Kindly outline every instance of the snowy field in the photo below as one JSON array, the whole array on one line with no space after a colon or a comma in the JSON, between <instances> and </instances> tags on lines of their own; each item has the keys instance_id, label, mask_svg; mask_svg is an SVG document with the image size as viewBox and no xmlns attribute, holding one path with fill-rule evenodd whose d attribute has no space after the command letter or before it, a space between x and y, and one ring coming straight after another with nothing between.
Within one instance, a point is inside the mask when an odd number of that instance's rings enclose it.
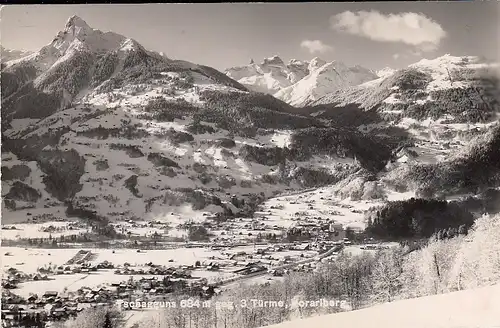
<instances>
[{"instance_id":1,"label":"snowy field","mask_svg":"<svg viewBox=\"0 0 500 328\"><path fill-rule=\"evenodd\" d=\"M316 328L373 327L397 328L500 328L500 284L497 285L451 293L406 300L388 303L356 311L322 316L287 322L267 327L271 328L297 328L312 327Z\"/></svg>"},{"instance_id":2,"label":"snowy field","mask_svg":"<svg viewBox=\"0 0 500 328\"><path fill-rule=\"evenodd\" d=\"M221 252L204 248L185 248L158 250L141 251L140 253L133 249L116 249L114 254L112 249L100 249L84 248L90 251L95 255L90 262L96 264L105 261L118 265L123 265L126 261L133 266L139 266L144 265L149 262L159 265L171 266L186 265L194 265L197 260L201 261L206 260L212 256L221 256ZM44 249L32 248L2 247L2 264L3 268L14 267L26 273L35 273L38 268L50 263L53 265L63 265L75 255L80 249L76 248L68 249ZM173 262L169 262L172 258Z\"/></svg>"},{"instance_id":3,"label":"snowy field","mask_svg":"<svg viewBox=\"0 0 500 328\"><path fill-rule=\"evenodd\" d=\"M73 235L81 233L87 232L87 229L76 227L72 227L71 222L61 222L58 221L54 222L37 223L27 224L22 224L8 225L5 227L14 227L17 229L2 229L1 234L1 240L15 240L21 238L49 238L50 235L54 238L57 238L61 236Z\"/></svg>"},{"instance_id":4,"label":"snowy field","mask_svg":"<svg viewBox=\"0 0 500 328\"><path fill-rule=\"evenodd\" d=\"M2 267L4 271L11 267L15 268L25 273L36 273L38 268L48 264L57 266L65 264L69 260L78 252L78 249L44 249L32 248L2 247Z\"/></svg>"},{"instance_id":5,"label":"snowy field","mask_svg":"<svg viewBox=\"0 0 500 328\"><path fill-rule=\"evenodd\" d=\"M96 255L91 258L90 263L97 264L106 261L113 263L116 267L128 263L133 267L145 267L147 263L152 262L157 265L163 265L167 267L177 267L183 265L194 265L196 261L205 262L210 261L210 258L227 258L219 251L202 248L178 248L180 249L145 251L138 252L130 249L116 249L114 254L112 250L104 249L87 249ZM68 291L75 291L84 286L92 288L111 283L126 281L130 275L118 275L114 273L114 269L107 270L103 269L87 274L80 273L48 276L52 280L42 281L30 281L19 284L19 288L14 292L22 296L27 296L31 293L38 293L50 290L62 292L66 287ZM63 265L75 255L80 249L29 249L13 247L2 247L2 264L4 271L12 267L26 273L36 273L38 268L42 267ZM205 278L211 281L230 278L235 276L230 270L208 271L201 269L192 270L192 277L197 278ZM137 280L143 277L154 277L150 275L132 275ZM245 249L250 252L250 248L240 248L233 252L237 252Z\"/></svg>"}]
</instances>

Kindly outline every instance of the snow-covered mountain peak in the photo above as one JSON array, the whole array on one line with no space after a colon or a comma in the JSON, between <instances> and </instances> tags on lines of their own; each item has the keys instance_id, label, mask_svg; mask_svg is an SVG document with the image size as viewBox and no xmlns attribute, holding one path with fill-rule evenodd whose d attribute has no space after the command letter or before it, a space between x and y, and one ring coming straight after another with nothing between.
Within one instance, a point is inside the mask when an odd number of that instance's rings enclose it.
<instances>
[{"instance_id":1,"label":"snow-covered mountain peak","mask_svg":"<svg viewBox=\"0 0 500 328\"><path fill-rule=\"evenodd\" d=\"M122 42L122 43L119 49L123 51L138 50L144 50L144 48L136 41L132 39L128 38ZM162 54L160 54L160 56L165 57L162 52Z\"/></svg>"},{"instance_id":2,"label":"snow-covered mountain peak","mask_svg":"<svg viewBox=\"0 0 500 328\"><path fill-rule=\"evenodd\" d=\"M393 75L396 71L396 70L389 67L386 67L380 70L376 71L377 76L383 78Z\"/></svg>"},{"instance_id":3,"label":"snow-covered mountain peak","mask_svg":"<svg viewBox=\"0 0 500 328\"><path fill-rule=\"evenodd\" d=\"M66 24L66 30L67 30L74 26L75 27L79 27L85 29L91 29L89 25L87 24L85 20L76 15L72 15L68 20Z\"/></svg>"},{"instance_id":4,"label":"snow-covered mountain peak","mask_svg":"<svg viewBox=\"0 0 500 328\"><path fill-rule=\"evenodd\" d=\"M475 56L453 56L449 54L445 54L444 56L438 57L434 59L423 59L413 64L409 65L409 67L414 68L434 69L439 71L451 66L458 67L462 67L473 64L479 64L481 61L479 57Z\"/></svg>"},{"instance_id":5,"label":"snow-covered mountain peak","mask_svg":"<svg viewBox=\"0 0 500 328\"><path fill-rule=\"evenodd\" d=\"M284 66L284 62L278 55L274 55L274 56L267 58L264 59L261 65L273 65Z\"/></svg>"},{"instance_id":6,"label":"snow-covered mountain peak","mask_svg":"<svg viewBox=\"0 0 500 328\"><path fill-rule=\"evenodd\" d=\"M53 66L62 62L70 58L75 54L84 52L89 54L94 55L111 51L116 51L145 50L142 46L134 40L113 32L103 32L97 29L92 28L81 18L77 16L71 16L68 20L63 30L60 31L50 43L43 47L38 51L26 56L8 62L6 66L16 65L20 63L28 63L36 67L39 71L44 72Z\"/></svg>"},{"instance_id":7,"label":"snow-covered mountain peak","mask_svg":"<svg viewBox=\"0 0 500 328\"><path fill-rule=\"evenodd\" d=\"M296 60L292 61L287 65L284 62L277 54L273 56L265 59L260 64L256 64L253 60L246 66L233 67L226 70L225 74L254 91L273 94L285 87L289 86L301 79L308 74L307 67L301 62Z\"/></svg>"},{"instance_id":8,"label":"snow-covered mountain peak","mask_svg":"<svg viewBox=\"0 0 500 328\"><path fill-rule=\"evenodd\" d=\"M230 77L236 80L251 90L259 92L269 93L282 100L294 105L299 105L312 99L317 99L326 93L334 91L340 87L345 87L357 85L370 80L376 79L377 75L370 70L360 66L349 67L340 61L334 61L328 62L318 57L313 58L311 61L304 61L296 59L292 59L285 65L283 61L279 56L276 55L265 59L260 65L252 63L246 66L230 68L225 73Z\"/></svg>"},{"instance_id":9,"label":"snow-covered mountain peak","mask_svg":"<svg viewBox=\"0 0 500 328\"><path fill-rule=\"evenodd\" d=\"M360 66L350 67L339 61L327 62L317 57L312 59L308 66L309 74L296 83L288 87L281 90L275 94L276 97L295 106L302 105L312 100L318 99L326 94L334 91L340 88L355 86L360 84L377 78L376 74L369 70Z\"/></svg>"},{"instance_id":10,"label":"snow-covered mountain peak","mask_svg":"<svg viewBox=\"0 0 500 328\"><path fill-rule=\"evenodd\" d=\"M329 72L333 70L337 71L344 71L350 69L344 63L337 61L333 61L325 64L320 67L316 71L320 74L325 72Z\"/></svg>"},{"instance_id":11,"label":"snow-covered mountain peak","mask_svg":"<svg viewBox=\"0 0 500 328\"><path fill-rule=\"evenodd\" d=\"M127 38L121 35L111 32L103 32L99 30L91 28L83 19L77 16L71 16L68 20L63 31L60 31L48 47L52 47L62 52L66 51L69 47L73 40L77 39L87 45L91 51L96 52L108 51L119 47Z\"/></svg>"},{"instance_id":12,"label":"snow-covered mountain peak","mask_svg":"<svg viewBox=\"0 0 500 328\"><path fill-rule=\"evenodd\" d=\"M303 66L307 64L308 66L308 62L307 61L303 61L296 59L290 59L290 60L288 64L288 65L299 66Z\"/></svg>"},{"instance_id":13,"label":"snow-covered mountain peak","mask_svg":"<svg viewBox=\"0 0 500 328\"><path fill-rule=\"evenodd\" d=\"M327 62L320 58L316 57L309 62L308 68L310 72L317 69L325 65Z\"/></svg>"}]
</instances>

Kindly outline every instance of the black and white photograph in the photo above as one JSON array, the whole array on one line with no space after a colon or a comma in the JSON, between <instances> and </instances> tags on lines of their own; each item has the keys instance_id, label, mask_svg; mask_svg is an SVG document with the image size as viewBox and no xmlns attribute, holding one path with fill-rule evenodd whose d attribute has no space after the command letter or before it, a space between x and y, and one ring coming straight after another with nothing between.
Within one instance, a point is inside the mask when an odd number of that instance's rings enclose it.
<instances>
[{"instance_id":1,"label":"black and white photograph","mask_svg":"<svg viewBox=\"0 0 500 328\"><path fill-rule=\"evenodd\" d=\"M96 4L8 4L0 8L1 116L1 327L10 328L500 328L500 1L450 1L446 2L364 2Z\"/></svg>"}]
</instances>

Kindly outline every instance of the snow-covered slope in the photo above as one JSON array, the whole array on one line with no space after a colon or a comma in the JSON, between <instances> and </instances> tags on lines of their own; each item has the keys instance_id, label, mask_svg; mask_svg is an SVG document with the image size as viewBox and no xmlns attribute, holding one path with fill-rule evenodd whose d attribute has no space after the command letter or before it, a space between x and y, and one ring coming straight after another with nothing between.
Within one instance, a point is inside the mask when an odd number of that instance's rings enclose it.
<instances>
[{"instance_id":1,"label":"snow-covered slope","mask_svg":"<svg viewBox=\"0 0 500 328\"><path fill-rule=\"evenodd\" d=\"M293 105L300 105L309 100L315 100L327 93L331 92L339 88L357 85L370 80L377 78L376 74L369 70L359 66L352 67L348 67L341 63L336 61L329 63L319 58L315 58L310 61L301 61L293 59L286 65L279 56L274 56L266 59L259 65L252 63L246 66L231 68L225 71L226 74L252 90L272 94L277 98Z\"/></svg>"},{"instance_id":2,"label":"snow-covered slope","mask_svg":"<svg viewBox=\"0 0 500 328\"><path fill-rule=\"evenodd\" d=\"M396 70L389 67L387 67L377 71L376 74L378 77L383 78L384 78L393 74L397 71Z\"/></svg>"},{"instance_id":3,"label":"snow-covered slope","mask_svg":"<svg viewBox=\"0 0 500 328\"><path fill-rule=\"evenodd\" d=\"M355 311L322 316L287 322L267 327L271 328L298 328L307 327L324 328L365 327L404 328L495 328L500 327L500 284L496 285L470 290L394 302Z\"/></svg>"}]
</instances>

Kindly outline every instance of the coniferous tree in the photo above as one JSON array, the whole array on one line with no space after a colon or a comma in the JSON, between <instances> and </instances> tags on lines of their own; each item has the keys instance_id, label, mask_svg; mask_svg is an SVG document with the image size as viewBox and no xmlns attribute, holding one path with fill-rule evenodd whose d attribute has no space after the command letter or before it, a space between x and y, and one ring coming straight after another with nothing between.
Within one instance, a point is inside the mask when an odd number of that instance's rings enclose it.
<instances>
[{"instance_id":1,"label":"coniferous tree","mask_svg":"<svg viewBox=\"0 0 500 328\"><path fill-rule=\"evenodd\" d=\"M113 327L110 314L109 312L106 312L104 321L103 328L113 328Z\"/></svg>"},{"instance_id":2,"label":"coniferous tree","mask_svg":"<svg viewBox=\"0 0 500 328\"><path fill-rule=\"evenodd\" d=\"M461 235L466 235L467 233L467 227L465 225L461 225L459 228L458 233Z\"/></svg>"}]
</instances>

